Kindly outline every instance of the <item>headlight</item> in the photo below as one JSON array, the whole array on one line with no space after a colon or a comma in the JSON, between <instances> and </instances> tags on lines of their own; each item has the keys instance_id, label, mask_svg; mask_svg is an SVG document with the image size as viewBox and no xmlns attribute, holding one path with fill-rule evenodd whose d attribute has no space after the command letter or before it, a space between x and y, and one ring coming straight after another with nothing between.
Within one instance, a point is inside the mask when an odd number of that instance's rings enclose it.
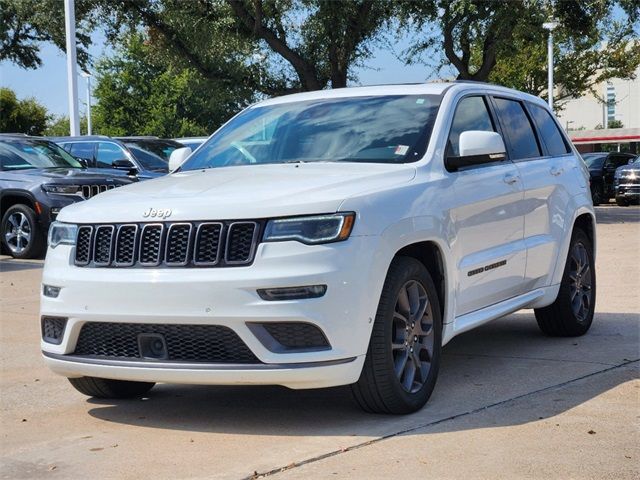
<instances>
[{"instance_id":1,"label":"headlight","mask_svg":"<svg viewBox=\"0 0 640 480\"><path fill-rule=\"evenodd\" d=\"M42 187L43 190L49 193L73 195L78 194L80 187L77 185L63 185L47 184L43 184Z\"/></svg>"},{"instance_id":2,"label":"headlight","mask_svg":"<svg viewBox=\"0 0 640 480\"><path fill-rule=\"evenodd\" d=\"M51 225L48 234L48 244L52 249L61 244L68 245L76 245L77 225L55 221Z\"/></svg>"},{"instance_id":3,"label":"headlight","mask_svg":"<svg viewBox=\"0 0 640 480\"><path fill-rule=\"evenodd\" d=\"M270 220L267 224L264 235L264 242L285 241L293 240L308 244L318 244L334 242L346 240L350 235L354 223L355 217L355 213L339 213L337 214L323 215L278 219Z\"/></svg>"}]
</instances>

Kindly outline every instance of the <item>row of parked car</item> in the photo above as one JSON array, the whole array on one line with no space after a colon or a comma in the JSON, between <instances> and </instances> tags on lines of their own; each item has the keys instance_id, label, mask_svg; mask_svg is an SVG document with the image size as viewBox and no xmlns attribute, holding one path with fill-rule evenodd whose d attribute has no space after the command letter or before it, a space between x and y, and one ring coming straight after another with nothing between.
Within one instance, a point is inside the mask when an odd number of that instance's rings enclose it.
<instances>
[{"instance_id":1,"label":"row of parked car","mask_svg":"<svg viewBox=\"0 0 640 480\"><path fill-rule=\"evenodd\" d=\"M188 147L194 150L207 138L194 137L173 140L154 137L123 137L115 138L104 136L62 137L45 138L15 134L0 134L0 205L1 213L0 236L2 252L17 258L37 258L43 254L46 244L46 234L50 225L63 207L72 203L88 199L102 192L138 181L146 180L167 174L169 170L168 161L173 150Z\"/></svg>"},{"instance_id":2,"label":"row of parked car","mask_svg":"<svg viewBox=\"0 0 640 480\"><path fill-rule=\"evenodd\" d=\"M16 258L36 258L42 255L45 247L45 239L50 223L54 221L61 208L71 203L88 199L102 192L124 185L165 175L169 172L169 158L175 150L188 146L192 151L205 141L205 137L170 139L145 136L120 137L94 136L44 138L13 134L0 134L0 197L1 219L0 230L2 251ZM582 155L591 174L591 190L594 206L615 198L617 205L624 206L640 201L640 157L626 153L595 152Z\"/></svg>"}]
</instances>

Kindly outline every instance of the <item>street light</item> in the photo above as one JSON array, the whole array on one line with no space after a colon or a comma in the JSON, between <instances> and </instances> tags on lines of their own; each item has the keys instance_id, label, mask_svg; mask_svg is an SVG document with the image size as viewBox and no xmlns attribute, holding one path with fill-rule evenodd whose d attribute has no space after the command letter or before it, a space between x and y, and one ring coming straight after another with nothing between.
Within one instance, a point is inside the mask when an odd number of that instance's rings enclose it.
<instances>
[{"instance_id":1,"label":"street light","mask_svg":"<svg viewBox=\"0 0 640 480\"><path fill-rule=\"evenodd\" d=\"M543 28L549 31L548 42L548 102L549 106L553 111L553 72L554 68L553 49L553 30L558 27L559 24L556 20L552 19L550 21L543 23Z\"/></svg>"},{"instance_id":2,"label":"street light","mask_svg":"<svg viewBox=\"0 0 640 480\"><path fill-rule=\"evenodd\" d=\"M91 74L82 70L81 75L82 77L86 78L86 85L87 87L86 98L87 112L86 110L87 120L87 135L92 135L91 111Z\"/></svg>"}]
</instances>

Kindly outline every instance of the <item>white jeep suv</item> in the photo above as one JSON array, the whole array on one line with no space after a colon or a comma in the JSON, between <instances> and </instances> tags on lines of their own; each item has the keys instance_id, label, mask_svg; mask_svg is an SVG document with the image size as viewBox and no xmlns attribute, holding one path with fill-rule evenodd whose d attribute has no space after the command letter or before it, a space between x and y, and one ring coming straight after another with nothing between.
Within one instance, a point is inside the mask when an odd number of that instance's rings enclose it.
<instances>
[{"instance_id":1,"label":"white jeep suv","mask_svg":"<svg viewBox=\"0 0 640 480\"><path fill-rule=\"evenodd\" d=\"M298 389L350 384L356 401L369 412L406 413L422 408L434 388L441 358L441 347L458 334L520 309L533 307L540 329L547 335L584 335L592 321L596 296L594 260L595 221L586 168L545 103L537 97L484 83L447 83L354 88L298 94L263 101L237 114L169 176L129 186L63 209L50 231L41 302L42 348L46 364L84 394L97 397L143 396L157 382L204 384L276 384Z\"/></svg>"}]
</instances>

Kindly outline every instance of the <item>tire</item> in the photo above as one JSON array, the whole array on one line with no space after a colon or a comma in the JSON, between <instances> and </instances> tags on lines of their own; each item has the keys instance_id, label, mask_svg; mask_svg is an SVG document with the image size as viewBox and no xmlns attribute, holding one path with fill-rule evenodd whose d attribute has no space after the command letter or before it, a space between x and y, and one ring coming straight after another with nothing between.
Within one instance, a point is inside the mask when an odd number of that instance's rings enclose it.
<instances>
[{"instance_id":1,"label":"tire","mask_svg":"<svg viewBox=\"0 0 640 480\"><path fill-rule=\"evenodd\" d=\"M418 410L425 405L435 387L441 355L442 320L437 292L429 272L421 262L409 257L396 257L391 264L385 281L374 324L364 365L359 379L351 388L354 399L363 410L373 413L407 414Z\"/></svg>"},{"instance_id":2,"label":"tire","mask_svg":"<svg viewBox=\"0 0 640 480\"><path fill-rule=\"evenodd\" d=\"M596 298L596 284L595 267L592 244L586 234L581 229L576 229L573 234L557 299L554 303L546 307L534 310L537 322L542 332L550 336L571 337L584 335L589 329L593 320Z\"/></svg>"},{"instance_id":3,"label":"tire","mask_svg":"<svg viewBox=\"0 0 640 480\"><path fill-rule=\"evenodd\" d=\"M45 241L43 232L36 218L35 211L28 206L23 204L17 204L8 208L2 218L0 226L1 241L5 251L14 258L19 259L28 259L41 257L44 251Z\"/></svg>"},{"instance_id":4,"label":"tire","mask_svg":"<svg viewBox=\"0 0 640 480\"><path fill-rule=\"evenodd\" d=\"M594 206L596 206L600 205L603 201L604 195L603 188L601 184L596 183L591 186L591 190L592 202Z\"/></svg>"},{"instance_id":5,"label":"tire","mask_svg":"<svg viewBox=\"0 0 640 480\"><path fill-rule=\"evenodd\" d=\"M115 399L134 398L143 396L152 389L155 383L116 380L93 377L80 377L78 378L70 378L68 379L72 386L78 391L83 394L91 397L107 399Z\"/></svg>"},{"instance_id":6,"label":"tire","mask_svg":"<svg viewBox=\"0 0 640 480\"><path fill-rule=\"evenodd\" d=\"M618 206L625 207L629 206L629 202L625 199L621 197L616 197L616 203Z\"/></svg>"}]
</instances>

